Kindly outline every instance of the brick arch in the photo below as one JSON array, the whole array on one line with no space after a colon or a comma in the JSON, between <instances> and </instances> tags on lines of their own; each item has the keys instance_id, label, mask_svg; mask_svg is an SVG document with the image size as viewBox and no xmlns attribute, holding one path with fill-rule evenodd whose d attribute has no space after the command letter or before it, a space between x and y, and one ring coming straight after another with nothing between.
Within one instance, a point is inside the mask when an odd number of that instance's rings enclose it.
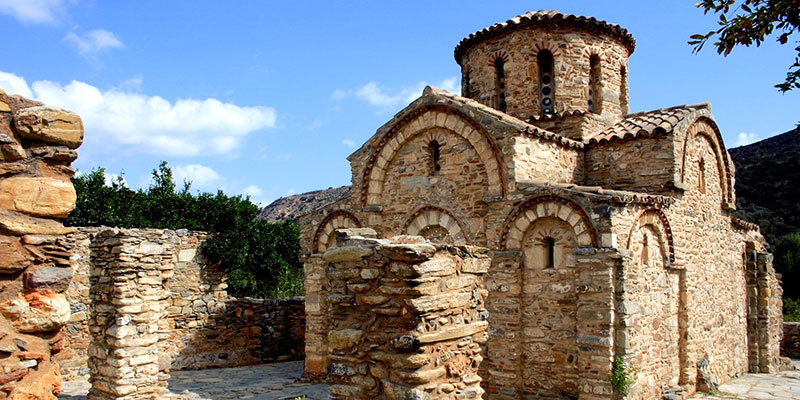
<instances>
[{"instance_id":1,"label":"brick arch","mask_svg":"<svg viewBox=\"0 0 800 400\"><path fill-rule=\"evenodd\" d=\"M315 233L313 241L312 253L320 253L326 250L330 239L335 233L335 229L352 228L359 228L363 226L355 215L345 210L336 210L331 212L322 220Z\"/></svg>"},{"instance_id":2,"label":"brick arch","mask_svg":"<svg viewBox=\"0 0 800 400\"><path fill-rule=\"evenodd\" d=\"M478 154L488 174L489 196L505 196L504 180L501 153L491 137L482 126L465 114L446 106L440 105L422 106L398 122L381 137L366 164L363 173L363 183L361 191L361 206L380 204L386 172L393 158L406 141L427 130L434 128L439 128L448 130L468 141Z\"/></svg>"},{"instance_id":3,"label":"brick arch","mask_svg":"<svg viewBox=\"0 0 800 400\"><path fill-rule=\"evenodd\" d=\"M578 204L570 200L555 196L542 196L528 200L517 206L506 219L500 239L499 248L503 250L520 248L525 233L536 220L545 217L552 217L567 222L572 228L577 238L577 244L581 247L597 247L598 243L596 230L588 216Z\"/></svg>"},{"instance_id":4,"label":"brick arch","mask_svg":"<svg viewBox=\"0 0 800 400\"><path fill-rule=\"evenodd\" d=\"M418 235L425 227L437 225L447 229L451 238L453 238L455 244L471 244L471 241L462 221L447 209L438 206L426 205L418 209L409 216L404 225L404 232L410 235Z\"/></svg>"},{"instance_id":5,"label":"brick arch","mask_svg":"<svg viewBox=\"0 0 800 400\"><path fill-rule=\"evenodd\" d=\"M733 204L734 200L732 181L732 174L730 170L731 161L725 148L721 133L716 123L711 119L707 117L701 116L694 121L687 130L685 135L681 165L681 182L685 185L688 152L691 151L690 142L693 143L698 136L703 136L710 143L715 156L720 178L720 182L723 200L723 203Z\"/></svg>"},{"instance_id":6,"label":"brick arch","mask_svg":"<svg viewBox=\"0 0 800 400\"><path fill-rule=\"evenodd\" d=\"M632 236L637 229L651 224L659 234L659 242L666 251L669 257L670 263L675 261L673 237L670 225L666 216L662 210L656 208L650 207L639 212L634 220L628 235L626 243L626 249L630 249Z\"/></svg>"}]
</instances>

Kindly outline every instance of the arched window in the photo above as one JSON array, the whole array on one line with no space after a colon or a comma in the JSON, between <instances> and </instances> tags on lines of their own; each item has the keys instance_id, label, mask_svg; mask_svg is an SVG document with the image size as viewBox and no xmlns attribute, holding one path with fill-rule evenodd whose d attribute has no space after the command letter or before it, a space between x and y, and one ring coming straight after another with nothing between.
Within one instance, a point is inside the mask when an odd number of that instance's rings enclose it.
<instances>
[{"instance_id":1,"label":"arched window","mask_svg":"<svg viewBox=\"0 0 800 400\"><path fill-rule=\"evenodd\" d=\"M506 111L506 94L505 89L506 85L505 80L504 61L501 57L495 60L494 65L496 73L495 85L496 89L496 108L504 112Z\"/></svg>"},{"instance_id":2,"label":"arched window","mask_svg":"<svg viewBox=\"0 0 800 400\"><path fill-rule=\"evenodd\" d=\"M600 114L602 111L602 100L601 77L601 64L599 56L593 54L590 58L590 75L588 95L588 111Z\"/></svg>"},{"instance_id":3,"label":"arched window","mask_svg":"<svg viewBox=\"0 0 800 400\"><path fill-rule=\"evenodd\" d=\"M554 74L554 65L552 53L546 50L538 51L537 60L539 71L540 93L541 114L544 115L554 114L555 107L554 100L555 89Z\"/></svg>"},{"instance_id":4,"label":"arched window","mask_svg":"<svg viewBox=\"0 0 800 400\"><path fill-rule=\"evenodd\" d=\"M702 193L706 193L706 186L705 167L705 163L704 159L700 159L700 160L698 164L699 175L698 182L698 188L701 194Z\"/></svg>"},{"instance_id":5,"label":"arched window","mask_svg":"<svg viewBox=\"0 0 800 400\"><path fill-rule=\"evenodd\" d=\"M438 175L441 169L440 160L440 145L438 141L434 140L430 142L429 148L430 146L432 164L431 165L431 175Z\"/></svg>"},{"instance_id":6,"label":"arched window","mask_svg":"<svg viewBox=\"0 0 800 400\"><path fill-rule=\"evenodd\" d=\"M462 81L462 93L463 97L470 98L472 98L472 89L471 85L470 72L466 71L463 76Z\"/></svg>"},{"instance_id":7,"label":"arched window","mask_svg":"<svg viewBox=\"0 0 800 400\"><path fill-rule=\"evenodd\" d=\"M621 83L619 97L619 101L622 113L627 114L629 113L628 96L628 84L627 69L623 66L620 71L621 75Z\"/></svg>"},{"instance_id":8,"label":"arched window","mask_svg":"<svg viewBox=\"0 0 800 400\"><path fill-rule=\"evenodd\" d=\"M644 265L649 265L649 250L648 235L645 233L642 238L642 243L641 264Z\"/></svg>"},{"instance_id":9,"label":"arched window","mask_svg":"<svg viewBox=\"0 0 800 400\"><path fill-rule=\"evenodd\" d=\"M545 243L547 250L546 268L554 268L555 264L555 239L551 237L545 237Z\"/></svg>"}]
</instances>

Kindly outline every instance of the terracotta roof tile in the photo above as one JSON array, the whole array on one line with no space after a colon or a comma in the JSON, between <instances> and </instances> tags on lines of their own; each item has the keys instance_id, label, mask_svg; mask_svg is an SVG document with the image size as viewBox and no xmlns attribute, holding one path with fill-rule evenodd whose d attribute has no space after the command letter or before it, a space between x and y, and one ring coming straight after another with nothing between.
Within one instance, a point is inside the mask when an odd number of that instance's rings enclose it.
<instances>
[{"instance_id":1,"label":"terracotta roof tile","mask_svg":"<svg viewBox=\"0 0 800 400\"><path fill-rule=\"evenodd\" d=\"M630 53L633 53L635 46L635 39L627 30L618 25L609 23L595 18L560 13L554 10L549 11L541 10L535 12L531 11L503 22L498 23L476 32L461 40L454 50L454 54L457 62L461 57L462 53L473 44L484 39L516 28L544 24L558 24L569 25L601 31L620 40Z\"/></svg>"},{"instance_id":2,"label":"terracotta roof tile","mask_svg":"<svg viewBox=\"0 0 800 400\"><path fill-rule=\"evenodd\" d=\"M587 144L597 144L617 140L621 140L645 136L652 136L661 133L667 133L672 132L674 128L688 117L697 111L703 109L709 110L710 106L706 103L695 105L684 105L627 115L624 119L607 129L599 132L586 140Z\"/></svg>"}]
</instances>

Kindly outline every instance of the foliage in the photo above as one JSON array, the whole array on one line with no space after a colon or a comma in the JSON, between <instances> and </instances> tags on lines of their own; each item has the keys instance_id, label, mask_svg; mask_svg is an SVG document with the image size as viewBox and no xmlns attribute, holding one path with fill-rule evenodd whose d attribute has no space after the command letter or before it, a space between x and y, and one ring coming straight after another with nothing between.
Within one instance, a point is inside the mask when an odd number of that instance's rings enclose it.
<instances>
[{"instance_id":1,"label":"foliage","mask_svg":"<svg viewBox=\"0 0 800 400\"><path fill-rule=\"evenodd\" d=\"M754 44L758 47L771 34L778 33L777 41L781 44L786 44L794 34L800 30L800 2L795 0L720 0L702 0L696 7L703 9L705 14L711 13L719 15L718 28L705 34L696 34L691 36L689 44L693 45L695 53L701 51L706 42L713 37L717 38L713 44L719 54L729 55L735 47L741 45L748 47ZM799 45L794 49L797 53L794 63L790 65L785 81L774 86L783 92L800 88L800 41L795 41Z\"/></svg>"},{"instance_id":2,"label":"foliage","mask_svg":"<svg viewBox=\"0 0 800 400\"><path fill-rule=\"evenodd\" d=\"M624 398L628 393L631 385L635 384L635 380L632 375L632 374L636 372L636 368L625 367L622 357L616 356L612 364L612 371L609 377L609 381L615 396L615 398Z\"/></svg>"},{"instance_id":3,"label":"foliage","mask_svg":"<svg viewBox=\"0 0 800 400\"><path fill-rule=\"evenodd\" d=\"M784 321L789 322L800 322L800 299L783 298L783 313Z\"/></svg>"},{"instance_id":4,"label":"foliage","mask_svg":"<svg viewBox=\"0 0 800 400\"><path fill-rule=\"evenodd\" d=\"M153 172L153 183L146 189L133 190L125 186L121 176L114 180L107 186L104 168L96 169L87 174L77 176L72 180L77 194L76 208L65 221L68 226L110 226L128 228L186 229L204 231L212 233L202 246L202 250L212 261L224 266L227 270L229 291L233 296L270 297L276 296L283 297L302 294L302 268L299 257L298 229L292 222L272 224L256 218L260 208L243 196L227 196L223 192L190 194L191 183L186 181L178 192L172 173L166 162L162 162Z\"/></svg>"},{"instance_id":5,"label":"foliage","mask_svg":"<svg viewBox=\"0 0 800 400\"><path fill-rule=\"evenodd\" d=\"M782 275L782 279L785 298L795 298L800 299L800 231L783 236L778 239L773 248L774 259L773 264L776 272Z\"/></svg>"}]
</instances>

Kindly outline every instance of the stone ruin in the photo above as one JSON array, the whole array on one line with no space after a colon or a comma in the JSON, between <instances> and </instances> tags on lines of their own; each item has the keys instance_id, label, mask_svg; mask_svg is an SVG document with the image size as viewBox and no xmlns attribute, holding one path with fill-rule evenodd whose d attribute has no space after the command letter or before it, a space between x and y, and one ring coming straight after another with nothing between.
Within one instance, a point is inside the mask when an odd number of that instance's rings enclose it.
<instances>
[{"instance_id":1,"label":"stone ruin","mask_svg":"<svg viewBox=\"0 0 800 400\"><path fill-rule=\"evenodd\" d=\"M628 399L681 398L745 372L775 372L782 362L778 352L782 330L781 288L758 226L735 218L735 171L708 104L686 105L629 114L628 61L636 42L624 28L591 18L542 11L527 13L469 35L456 46L455 58L462 70L461 96L429 87L419 97L390 120L349 157L352 173L351 195L298 217L306 270L306 375L334 380L336 399L463 398L441 389L443 384L468 387L472 376L437 372L407 381L406 358L419 355L428 364L421 371L446 364L448 353L421 347L412 353L390 352L396 361L388 375L372 349L390 347L392 339L369 331L370 322L360 321L364 333L351 336L344 347L336 332L353 323L342 315L343 310L357 310L361 318L387 318L379 310L397 309L416 322L435 318L411 306L413 299L402 298L392 287L403 281L408 292L433 297L458 288L445 283L429 289L419 278L401 275L409 266L384 260L380 252L343 264L332 259L339 250L353 246L352 240L337 244L337 231L369 228L388 241L414 234L440 244L486 247L490 266L480 277L487 326L486 337L472 340L480 345L478 372L486 399L611 399L617 395L608 380L616 358L632 371ZM355 272L370 265L384 265L379 276L367 281ZM428 334L403 324L411 342ZM397 395L397 386L419 392ZM423 286L432 292L414 292Z\"/></svg>"},{"instance_id":2,"label":"stone ruin","mask_svg":"<svg viewBox=\"0 0 800 400\"><path fill-rule=\"evenodd\" d=\"M626 399L683 398L745 372L775 372L781 365L781 288L758 227L735 218L734 168L707 103L629 114L627 59L634 50L635 40L625 29L596 19L535 11L471 34L456 47L455 56L463 75L461 96L429 87L349 157L353 180L350 195L299 217L306 276L305 316L302 300L275 301L228 298L220 267L207 264L196 251L205 233L187 231L64 228L61 221L74 207L76 194L68 180L84 134L80 118L74 114L0 91L0 399L52 399L59 391L62 369L71 376L90 374L90 399L152 399L162 397L170 369L235 366L304 356L306 377L329 381L334 399L611 399L619 396L608 380L616 359L628 366L633 382Z\"/></svg>"}]
</instances>

